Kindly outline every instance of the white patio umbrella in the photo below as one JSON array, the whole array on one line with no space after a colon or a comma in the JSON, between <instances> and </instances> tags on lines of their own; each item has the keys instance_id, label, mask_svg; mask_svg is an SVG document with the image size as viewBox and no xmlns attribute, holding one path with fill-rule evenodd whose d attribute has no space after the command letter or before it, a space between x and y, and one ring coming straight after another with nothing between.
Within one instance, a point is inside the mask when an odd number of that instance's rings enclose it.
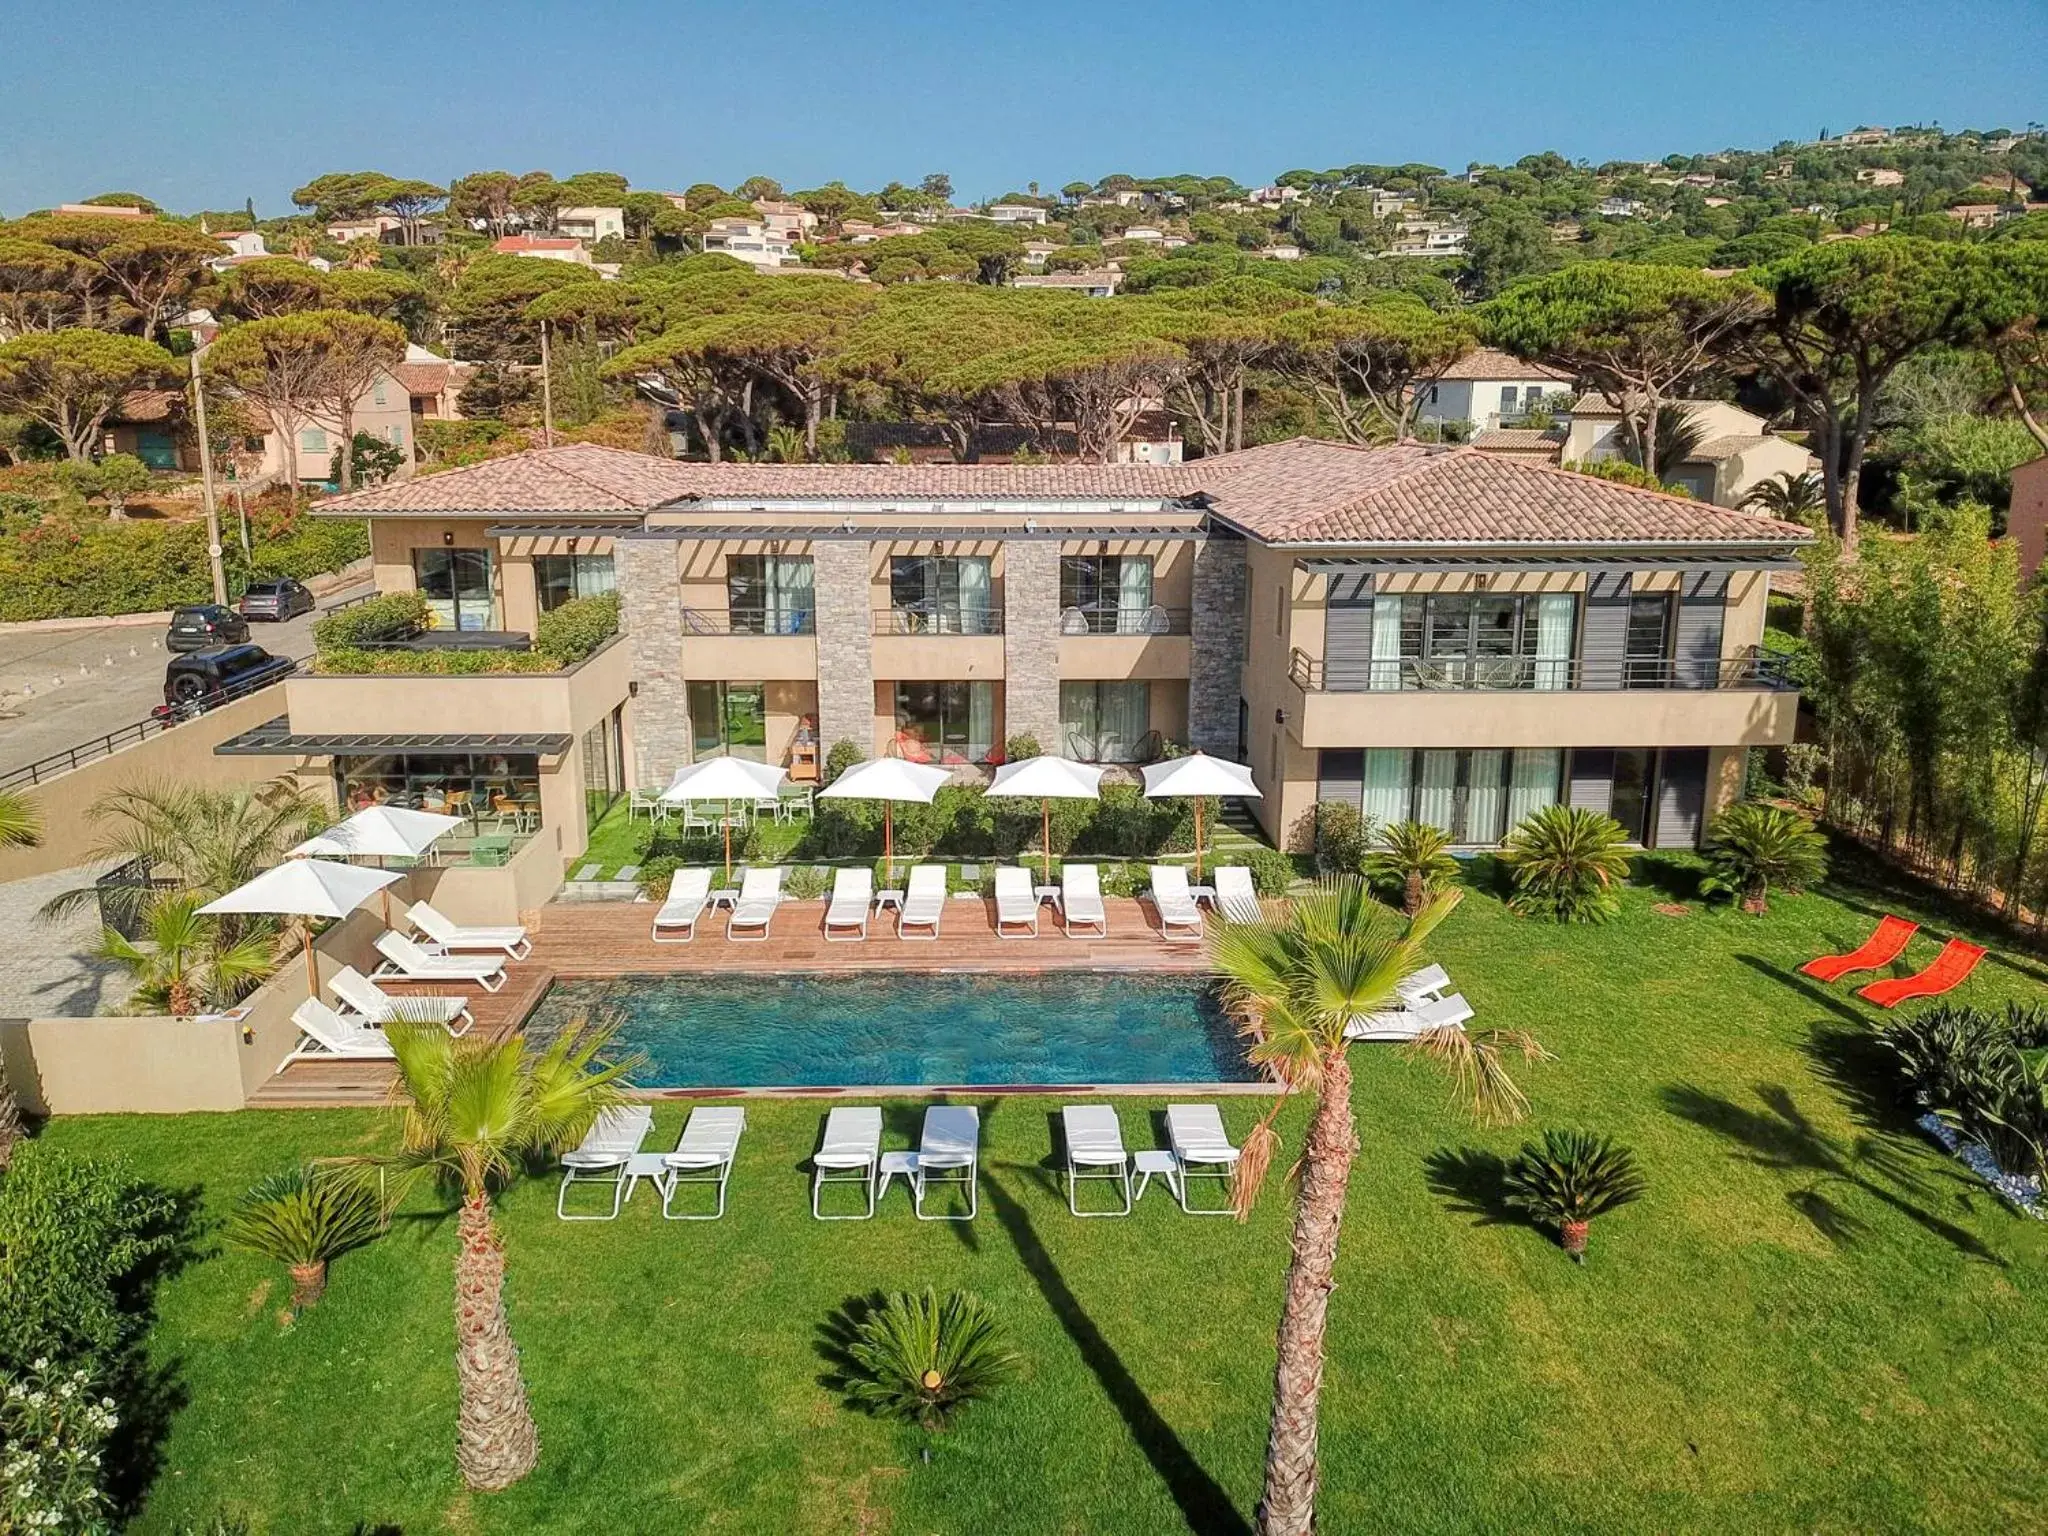
<instances>
[{"instance_id":1,"label":"white patio umbrella","mask_svg":"<svg viewBox=\"0 0 2048 1536\"><path fill-rule=\"evenodd\" d=\"M885 880L893 886L893 802L930 803L951 777L950 769L896 758L884 758L863 762L846 769L832 784L819 792L821 798L875 799L884 803Z\"/></svg>"},{"instance_id":2,"label":"white patio umbrella","mask_svg":"<svg viewBox=\"0 0 2048 1536\"><path fill-rule=\"evenodd\" d=\"M310 858L288 860L198 910L206 915L255 914L335 918L345 917L378 891L404 878L403 872L367 868ZM311 998L319 993L309 924L301 927Z\"/></svg>"},{"instance_id":3,"label":"white patio umbrella","mask_svg":"<svg viewBox=\"0 0 2048 1536\"><path fill-rule=\"evenodd\" d=\"M1230 796L1263 798L1248 767L1196 751L1187 756L1144 766L1142 770L1147 798L1195 798L1195 875L1198 883L1201 875L1203 848L1202 798Z\"/></svg>"},{"instance_id":4,"label":"white patio umbrella","mask_svg":"<svg viewBox=\"0 0 2048 1536\"><path fill-rule=\"evenodd\" d=\"M290 849L290 857L417 857L430 849L438 840L466 822L462 817L378 804L358 811L342 822Z\"/></svg>"},{"instance_id":5,"label":"white patio umbrella","mask_svg":"<svg viewBox=\"0 0 2048 1536\"><path fill-rule=\"evenodd\" d=\"M722 754L679 769L658 798L667 803L721 801L725 803L724 849L726 878L730 880L731 868L730 808L732 800L752 801L777 795L786 776L786 769Z\"/></svg>"},{"instance_id":6,"label":"white patio umbrella","mask_svg":"<svg viewBox=\"0 0 2048 1536\"><path fill-rule=\"evenodd\" d=\"M1052 756L1038 756L1000 766L987 792L991 796L1041 799L1042 839L1045 880L1050 881L1049 801L1053 798L1098 800L1102 768Z\"/></svg>"}]
</instances>

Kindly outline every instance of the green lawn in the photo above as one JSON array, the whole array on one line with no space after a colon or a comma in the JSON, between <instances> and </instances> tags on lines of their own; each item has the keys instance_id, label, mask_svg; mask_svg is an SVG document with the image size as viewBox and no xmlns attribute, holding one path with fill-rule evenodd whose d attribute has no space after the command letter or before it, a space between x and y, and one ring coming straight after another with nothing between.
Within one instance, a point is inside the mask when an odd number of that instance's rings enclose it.
<instances>
[{"instance_id":1,"label":"green lawn","mask_svg":"<svg viewBox=\"0 0 2048 1536\"><path fill-rule=\"evenodd\" d=\"M1532 1028L1558 1058L1527 1073L1538 1126L1595 1126L1635 1145L1652 1182L1645 1200L1595 1224L1590 1266L1575 1270L1546 1235L1492 1218L1482 1153L1512 1151L1526 1132L1474 1132L1425 1069L1385 1046L1355 1052L1361 1142L1333 1308L1323 1426L1323 1528L1332 1532L2042 1530L2048 1481L2048 1228L2013 1216L1909 1127L1878 1087L1863 1004L1789 975L1804 957L1857 943L1886 907L1932 918L1899 897L1843 882L1827 894L1779 900L1770 919L1653 913L1660 891L1631 890L1623 919L1594 931L1528 925L1477 892L1441 932L1435 950L1486 1022ZM755 1103L726 1220L667 1225L644 1194L617 1224L558 1225L550 1182L519 1186L506 1201L511 1307L543 1440L541 1467L525 1485L492 1499L465 1495L452 1472L451 1221L422 1207L389 1238L338 1263L327 1300L289 1332L276 1326L283 1277L260 1260L214 1252L163 1287L155 1348L184 1391L140 1531L167 1533L222 1508L246 1513L257 1532L589 1531L1085 1533L1243 1530L1258 1488L1288 1205L1272 1198L1248 1227L1183 1218L1156 1190L1130 1221L1074 1221L1049 1180L1055 1098L987 1103L982 1214L973 1225L917 1224L897 1191L878 1221L819 1226L807 1219L804 1164L823 1111L814 1102ZM818 1327L851 1295L925 1283L976 1288L996 1303L1028 1365L1020 1382L969 1413L923 1466L914 1435L846 1411L819 1382ZM362 1148L383 1133L367 1113L283 1114L60 1121L45 1134L74 1149L121 1149L166 1185L199 1188L208 1211L294 1157ZM1960 995L1991 1002L2038 987L2043 967L1998 952ZM1151 1143L1156 1105L1121 1101L1127 1142ZM890 1145L906 1144L916 1110L893 1109ZM1224 1116L1241 1133L1259 1104L1233 1099ZM662 1106L656 1136L674 1136L683 1106Z\"/></svg>"}]
</instances>

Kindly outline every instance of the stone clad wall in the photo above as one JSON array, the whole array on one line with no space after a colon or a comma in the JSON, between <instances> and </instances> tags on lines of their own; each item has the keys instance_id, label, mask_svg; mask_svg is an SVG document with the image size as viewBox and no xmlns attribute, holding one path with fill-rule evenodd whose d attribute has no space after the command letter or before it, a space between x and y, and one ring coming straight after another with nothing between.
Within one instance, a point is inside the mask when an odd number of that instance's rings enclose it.
<instances>
[{"instance_id":1,"label":"stone clad wall","mask_svg":"<svg viewBox=\"0 0 2048 1536\"><path fill-rule=\"evenodd\" d=\"M874 751L875 705L872 647L871 545L864 540L820 539L813 544L815 594L819 741L824 752L843 739L856 743L865 758Z\"/></svg>"},{"instance_id":2,"label":"stone clad wall","mask_svg":"<svg viewBox=\"0 0 2048 1536\"><path fill-rule=\"evenodd\" d=\"M630 646L633 676L639 687L630 705L634 785L652 790L666 784L676 769L690 761L690 737L684 670L678 544L667 539L621 538L614 545L615 579L621 606L621 623Z\"/></svg>"},{"instance_id":3,"label":"stone clad wall","mask_svg":"<svg viewBox=\"0 0 2048 1536\"><path fill-rule=\"evenodd\" d=\"M1026 733L1035 736L1043 753L1058 754L1062 739L1059 721L1059 645L1060 543L1053 539L1013 539L1004 545L1004 736Z\"/></svg>"},{"instance_id":4,"label":"stone clad wall","mask_svg":"<svg viewBox=\"0 0 2048 1536\"><path fill-rule=\"evenodd\" d=\"M1237 746L1237 715L1247 636L1247 571L1244 541L1240 538L1212 535L1197 545L1192 584L1191 657L1189 692L1189 733L1191 746L1215 755L1233 756Z\"/></svg>"}]
</instances>

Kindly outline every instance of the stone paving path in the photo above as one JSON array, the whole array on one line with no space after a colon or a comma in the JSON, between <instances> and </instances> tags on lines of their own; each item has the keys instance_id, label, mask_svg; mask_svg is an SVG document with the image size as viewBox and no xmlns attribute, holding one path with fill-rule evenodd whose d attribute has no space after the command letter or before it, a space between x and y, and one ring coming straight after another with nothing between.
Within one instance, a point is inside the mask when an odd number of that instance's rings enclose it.
<instances>
[{"instance_id":1,"label":"stone paving path","mask_svg":"<svg viewBox=\"0 0 2048 1536\"><path fill-rule=\"evenodd\" d=\"M100 930L97 909L90 905L56 923L42 923L36 916L45 902L65 890L90 883L97 869L85 866L0 884L0 1018L91 1016L123 999L129 990L125 975L118 968L90 959L88 952Z\"/></svg>"}]
</instances>

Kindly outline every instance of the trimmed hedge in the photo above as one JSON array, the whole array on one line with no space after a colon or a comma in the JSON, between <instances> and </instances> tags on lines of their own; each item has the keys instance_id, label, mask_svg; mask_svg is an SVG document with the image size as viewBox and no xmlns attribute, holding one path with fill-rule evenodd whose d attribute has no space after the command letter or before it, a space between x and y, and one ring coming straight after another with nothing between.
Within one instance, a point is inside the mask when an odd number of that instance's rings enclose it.
<instances>
[{"instance_id":1,"label":"trimmed hedge","mask_svg":"<svg viewBox=\"0 0 2048 1536\"><path fill-rule=\"evenodd\" d=\"M370 650L348 646L320 650L313 669L318 673L332 675L436 675L455 676L552 673L562 670L560 663L537 652L490 650Z\"/></svg>"},{"instance_id":2,"label":"trimmed hedge","mask_svg":"<svg viewBox=\"0 0 2048 1536\"><path fill-rule=\"evenodd\" d=\"M416 592L394 592L380 595L344 609L318 621L313 628L315 643L322 652L356 646L368 641L387 641L407 638L425 628L429 621L429 608L423 596Z\"/></svg>"},{"instance_id":3,"label":"trimmed hedge","mask_svg":"<svg viewBox=\"0 0 2048 1536\"><path fill-rule=\"evenodd\" d=\"M533 637L533 650L564 666L573 665L587 658L618 632L620 607L617 593L571 599L540 618Z\"/></svg>"},{"instance_id":4,"label":"trimmed hedge","mask_svg":"<svg viewBox=\"0 0 2048 1536\"><path fill-rule=\"evenodd\" d=\"M10 496L5 525L0 527L0 621L140 613L211 600L204 521L127 520L119 522L47 501L31 526L21 498ZM369 554L367 527L363 522L263 516L251 511L252 558L244 559L230 518L223 516L224 558L231 592L240 592L252 573L305 579L341 568Z\"/></svg>"}]
</instances>

